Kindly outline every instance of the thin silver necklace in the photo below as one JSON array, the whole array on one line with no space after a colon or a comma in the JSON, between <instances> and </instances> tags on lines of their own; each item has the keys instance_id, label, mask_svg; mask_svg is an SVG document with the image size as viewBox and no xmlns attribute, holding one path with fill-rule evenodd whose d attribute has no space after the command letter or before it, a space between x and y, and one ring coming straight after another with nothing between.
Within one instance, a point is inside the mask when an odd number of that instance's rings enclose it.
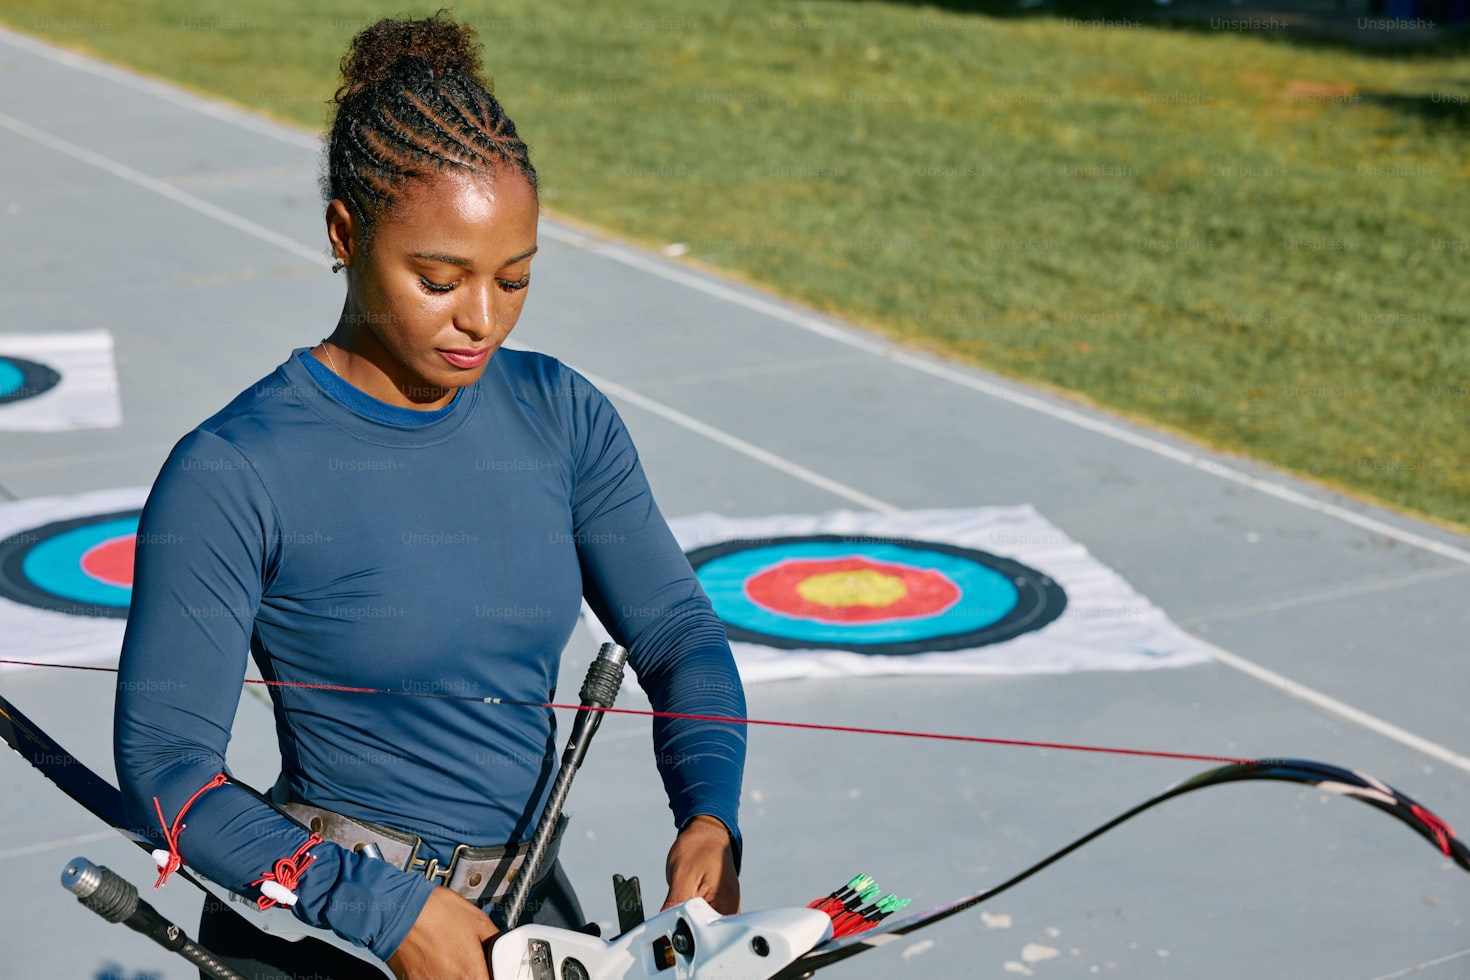
<instances>
[{"instance_id":1,"label":"thin silver necklace","mask_svg":"<svg viewBox=\"0 0 1470 980\"><path fill-rule=\"evenodd\" d=\"M323 339L319 345L326 355L330 368L337 376L342 377L340 373L336 368L329 348L326 339Z\"/></svg>"}]
</instances>

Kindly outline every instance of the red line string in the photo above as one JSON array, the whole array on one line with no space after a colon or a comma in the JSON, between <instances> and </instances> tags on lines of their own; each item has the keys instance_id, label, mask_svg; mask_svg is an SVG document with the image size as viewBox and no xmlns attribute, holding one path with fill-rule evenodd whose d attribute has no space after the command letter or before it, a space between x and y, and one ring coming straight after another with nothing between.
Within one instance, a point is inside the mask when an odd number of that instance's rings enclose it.
<instances>
[{"instance_id":1,"label":"red line string","mask_svg":"<svg viewBox=\"0 0 1470 980\"><path fill-rule=\"evenodd\" d=\"M171 827L165 819L158 797L152 797L168 847L168 853L155 884L155 889L162 887L166 882L170 874L177 870L182 863L178 840L182 830L186 826L182 821L189 808L207 791L225 783L228 779L223 773L219 773L191 796L179 810Z\"/></svg>"},{"instance_id":2,"label":"red line string","mask_svg":"<svg viewBox=\"0 0 1470 980\"><path fill-rule=\"evenodd\" d=\"M116 673L119 668L111 667L97 667L80 665L25 661L16 659L0 658L0 663L6 663L19 665L68 669Z\"/></svg>"},{"instance_id":3,"label":"red line string","mask_svg":"<svg viewBox=\"0 0 1470 980\"><path fill-rule=\"evenodd\" d=\"M548 703L538 706L558 709L603 711L611 713L668 718L673 718L804 729L1001 745L1103 753L1241 764L1251 764L1258 760L1243 758L1050 742L993 738L937 733L786 721L728 717L631 709L588 707L573 705Z\"/></svg>"},{"instance_id":4,"label":"red line string","mask_svg":"<svg viewBox=\"0 0 1470 980\"><path fill-rule=\"evenodd\" d=\"M244 682L271 686L340 692L406 696L575 711L585 710L644 717L693 720L775 727L1010 746L1236 764L1254 764L1256 759L1214 755L988 737L764 719L744 718L621 708L588 707L580 705L467 696L425 692L399 691L305 682L273 681L247 678ZM0 658L1 663L109 672L117 672L117 668L41 663Z\"/></svg>"},{"instance_id":5,"label":"red line string","mask_svg":"<svg viewBox=\"0 0 1470 980\"><path fill-rule=\"evenodd\" d=\"M282 858L274 862L273 869L249 884L256 887L267 881L275 881L288 890L295 891L298 886L301 875L315 859L315 855L307 853L314 846L323 842L323 838L312 832L303 844L290 856ZM260 910L264 911L278 904L276 900L263 894L257 900L257 905Z\"/></svg>"}]
</instances>

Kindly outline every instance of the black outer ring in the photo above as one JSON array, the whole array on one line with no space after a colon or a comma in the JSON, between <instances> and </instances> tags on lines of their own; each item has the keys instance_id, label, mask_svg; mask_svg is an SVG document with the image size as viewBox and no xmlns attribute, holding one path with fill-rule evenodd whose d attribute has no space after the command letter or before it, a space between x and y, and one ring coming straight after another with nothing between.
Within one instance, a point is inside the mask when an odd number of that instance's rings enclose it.
<instances>
[{"instance_id":1,"label":"black outer ring","mask_svg":"<svg viewBox=\"0 0 1470 980\"><path fill-rule=\"evenodd\" d=\"M906 655L973 648L998 643L1042 628L1058 618L1068 605L1065 590L1051 578L1018 561L974 549L915 539L833 535L795 535L782 537L730 540L686 552L694 570L714 559L753 548L795 543L820 542L850 543L856 545L878 543L936 552L970 560L1006 576L1018 591L1017 603L1002 619L975 630L933 636L906 642L848 643L799 639L762 633L725 623L728 640L753 643L783 649L835 649L870 655Z\"/></svg>"},{"instance_id":2,"label":"black outer ring","mask_svg":"<svg viewBox=\"0 0 1470 980\"><path fill-rule=\"evenodd\" d=\"M37 587L25 577L22 565L26 557L35 547L57 535L77 528L123 518L141 516L140 507L110 513L89 515L53 522L18 532L0 541L0 597L38 608L69 614L102 618L126 619L129 608L79 602L54 595Z\"/></svg>"},{"instance_id":3,"label":"black outer ring","mask_svg":"<svg viewBox=\"0 0 1470 980\"><path fill-rule=\"evenodd\" d=\"M56 386L61 381L61 375L49 366L10 355L0 355L0 360L20 370L22 374L22 382L19 388L4 394L0 394L0 405L35 397Z\"/></svg>"}]
</instances>

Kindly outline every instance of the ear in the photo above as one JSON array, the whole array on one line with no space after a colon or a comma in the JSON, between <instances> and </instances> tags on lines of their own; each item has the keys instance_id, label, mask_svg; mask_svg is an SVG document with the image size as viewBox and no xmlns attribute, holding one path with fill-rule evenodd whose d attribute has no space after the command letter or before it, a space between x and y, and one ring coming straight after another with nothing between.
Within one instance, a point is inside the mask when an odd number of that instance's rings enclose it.
<instances>
[{"instance_id":1,"label":"ear","mask_svg":"<svg viewBox=\"0 0 1470 980\"><path fill-rule=\"evenodd\" d=\"M361 251L360 230L352 214L344 202L339 199L333 199L327 206L325 216L327 232L333 255L337 260L350 267Z\"/></svg>"}]
</instances>

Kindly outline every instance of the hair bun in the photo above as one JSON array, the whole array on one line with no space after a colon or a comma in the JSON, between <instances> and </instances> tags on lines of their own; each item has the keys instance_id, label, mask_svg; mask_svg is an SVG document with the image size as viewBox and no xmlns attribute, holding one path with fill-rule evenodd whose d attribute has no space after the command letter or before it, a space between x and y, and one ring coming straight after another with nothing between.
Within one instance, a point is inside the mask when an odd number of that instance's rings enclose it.
<instances>
[{"instance_id":1,"label":"hair bun","mask_svg":"<svg viewBox=\"0 0 1470 980\"><path fill-rule=\"evenodd\" d=\"M465 74L490 92L490 85L481 78L480 45L472 27L458 23L443 9L422 21L384 18L358 32L352 39L340 65L342 83L331 101L340 104L393 78L425 66L435 78L452 70Z\"/></svg>"}]
</instances>

